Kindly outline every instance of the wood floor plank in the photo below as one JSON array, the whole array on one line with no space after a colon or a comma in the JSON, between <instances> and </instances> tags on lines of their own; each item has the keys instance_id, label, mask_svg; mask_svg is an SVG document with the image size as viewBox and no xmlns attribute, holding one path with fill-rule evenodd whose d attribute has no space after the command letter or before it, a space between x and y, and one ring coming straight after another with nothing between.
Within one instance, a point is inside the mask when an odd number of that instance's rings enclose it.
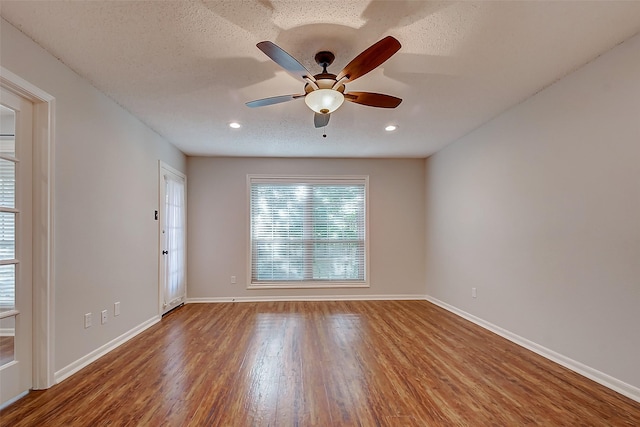
<instances>
[{"instance_id":1,"label":"wood floor plank","mask_svg":"<svg viewBox=\"0 0 640 427\"><path fill-rule=\"evenodd\" d=\"M0 426L330 426L511 426L530 425L553 426L640 426L639 404L425 301L337 301L333 302L299 302L190 304L169 314L161 322L49 390L33 392L0 412Z\"/></svg>"}]
</instances>

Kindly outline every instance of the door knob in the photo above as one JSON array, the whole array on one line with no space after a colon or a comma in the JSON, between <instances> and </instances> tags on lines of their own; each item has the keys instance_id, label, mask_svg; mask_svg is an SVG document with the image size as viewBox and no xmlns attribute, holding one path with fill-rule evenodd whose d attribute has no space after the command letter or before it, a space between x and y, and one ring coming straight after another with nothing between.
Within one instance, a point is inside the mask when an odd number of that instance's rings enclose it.
<instances>
[{"instance_id":1,"label":"door knob","mask_svg":"<svg viewBox=\"0 0 640 427\"><path fill-rule=\"evenodd\" d=\"M163 255L168 254L168 251L167 250L163 250L162 253Z\"/></svg>"}]
</instances>

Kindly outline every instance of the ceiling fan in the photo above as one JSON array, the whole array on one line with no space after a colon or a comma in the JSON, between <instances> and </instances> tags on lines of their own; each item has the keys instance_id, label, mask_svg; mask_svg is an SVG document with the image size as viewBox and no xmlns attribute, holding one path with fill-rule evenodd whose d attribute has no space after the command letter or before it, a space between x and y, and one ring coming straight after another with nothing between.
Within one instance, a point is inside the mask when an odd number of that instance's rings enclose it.
<instances>
[{"instance_id":1,"label":"ceiling fan","mask_svg":"<svg viewBox=\"0 0 640 427\"><path fill-rule=\"evenodd\" d=\"M296 59L275 44L269 41L263 41L257 44L258 48L270 58L288 72L306 83L302 94L285 95L255 100L245 103L249 107L261 107L303 98L308 107L314 111L314 124L316 128L325 126L329 123L330 114L340 107L345 100L355 103L380 108L396 108L403 100L390 95L368 92L345 92L345 84L351 82L378 67L392 56L400 49L401 45L398 40L391 36L387 36L371 46L356 57L337 75L328 73L327 68L336 59L332 52L324 51L318 52L315 56L315 62L323 68L322 73L313 75Z\"/></svg>"}]
</instances>

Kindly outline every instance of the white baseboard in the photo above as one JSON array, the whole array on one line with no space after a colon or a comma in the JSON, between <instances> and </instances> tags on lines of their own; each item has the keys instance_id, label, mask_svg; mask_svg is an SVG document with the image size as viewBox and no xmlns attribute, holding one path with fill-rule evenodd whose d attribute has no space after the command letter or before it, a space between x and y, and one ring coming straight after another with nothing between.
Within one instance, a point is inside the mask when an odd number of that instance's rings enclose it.
<instances>
[{"instance_id":1,"label":"white baseboard","mask_svg":"<svg viewBox=\"0 0 640 427\"><path fill-rule=\"evenodd\" d=\"M30 391L28 390L12 398L5 402L0 404L0 411L4 409L13 403L19 400L27 395Z\"/></svg>"},{"instance_id":2,"label":"white baseboard","mask_svg":"<svg viewBox=\"0 0 640 427\"><path fill-rule=\"evenodd\" d=\"M466 312L430 296L426 296L426 300L488 330L497 334L508 340L532 351L573 371L582 375L635 401L640 402L640 389L615 378L556 352L502 328Z\"/></svg>"},{"instance_id":3,"label":"white baseboard","mask_svg":"<svg viewBox=\"0 0 640 427\"><path fill-rule=\"evenodd\" d=\"M402 295L329 295L295 296L266 296L262 297L258 296L246 297L229 297L207 298L187 298L186 303L213 303L236 302L265 302L288 301L355 301L378 300L425 300L425 295L400 294Z\"/></svg>"},{"instance_id":4,"label":"white baseboard","mask_svg":"<svg viewBox=\"0 0 640 427\"><path fill-rule=\"evenodd\" d=\"M154 316L154 317L133 328L102 346L56 372L54 375L54 380L56 384L67 378L101 357L129 340L147 329L157 323L161 320L161 316Z\"/></svg>"}]
</instances>

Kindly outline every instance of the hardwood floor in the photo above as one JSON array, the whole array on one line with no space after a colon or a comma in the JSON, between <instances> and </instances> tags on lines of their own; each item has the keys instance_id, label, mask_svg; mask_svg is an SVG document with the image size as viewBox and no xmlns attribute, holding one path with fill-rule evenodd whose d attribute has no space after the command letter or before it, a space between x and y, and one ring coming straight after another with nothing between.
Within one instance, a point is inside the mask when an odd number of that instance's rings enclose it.
<instances>
[{"instance_id":1,"label":"hardwood floor","mask_svg":"<svg viewBox=\"0 0 640 427\"><path fill-rule=\"evenodd\" d=\"M190 304L168 315L158 324L49 390L34 392L0 412L1 426L408 426L640 426L640 404L568 370L425 301L344 301L336 302L301 302Z\"/></svg>"}]
</instances>

